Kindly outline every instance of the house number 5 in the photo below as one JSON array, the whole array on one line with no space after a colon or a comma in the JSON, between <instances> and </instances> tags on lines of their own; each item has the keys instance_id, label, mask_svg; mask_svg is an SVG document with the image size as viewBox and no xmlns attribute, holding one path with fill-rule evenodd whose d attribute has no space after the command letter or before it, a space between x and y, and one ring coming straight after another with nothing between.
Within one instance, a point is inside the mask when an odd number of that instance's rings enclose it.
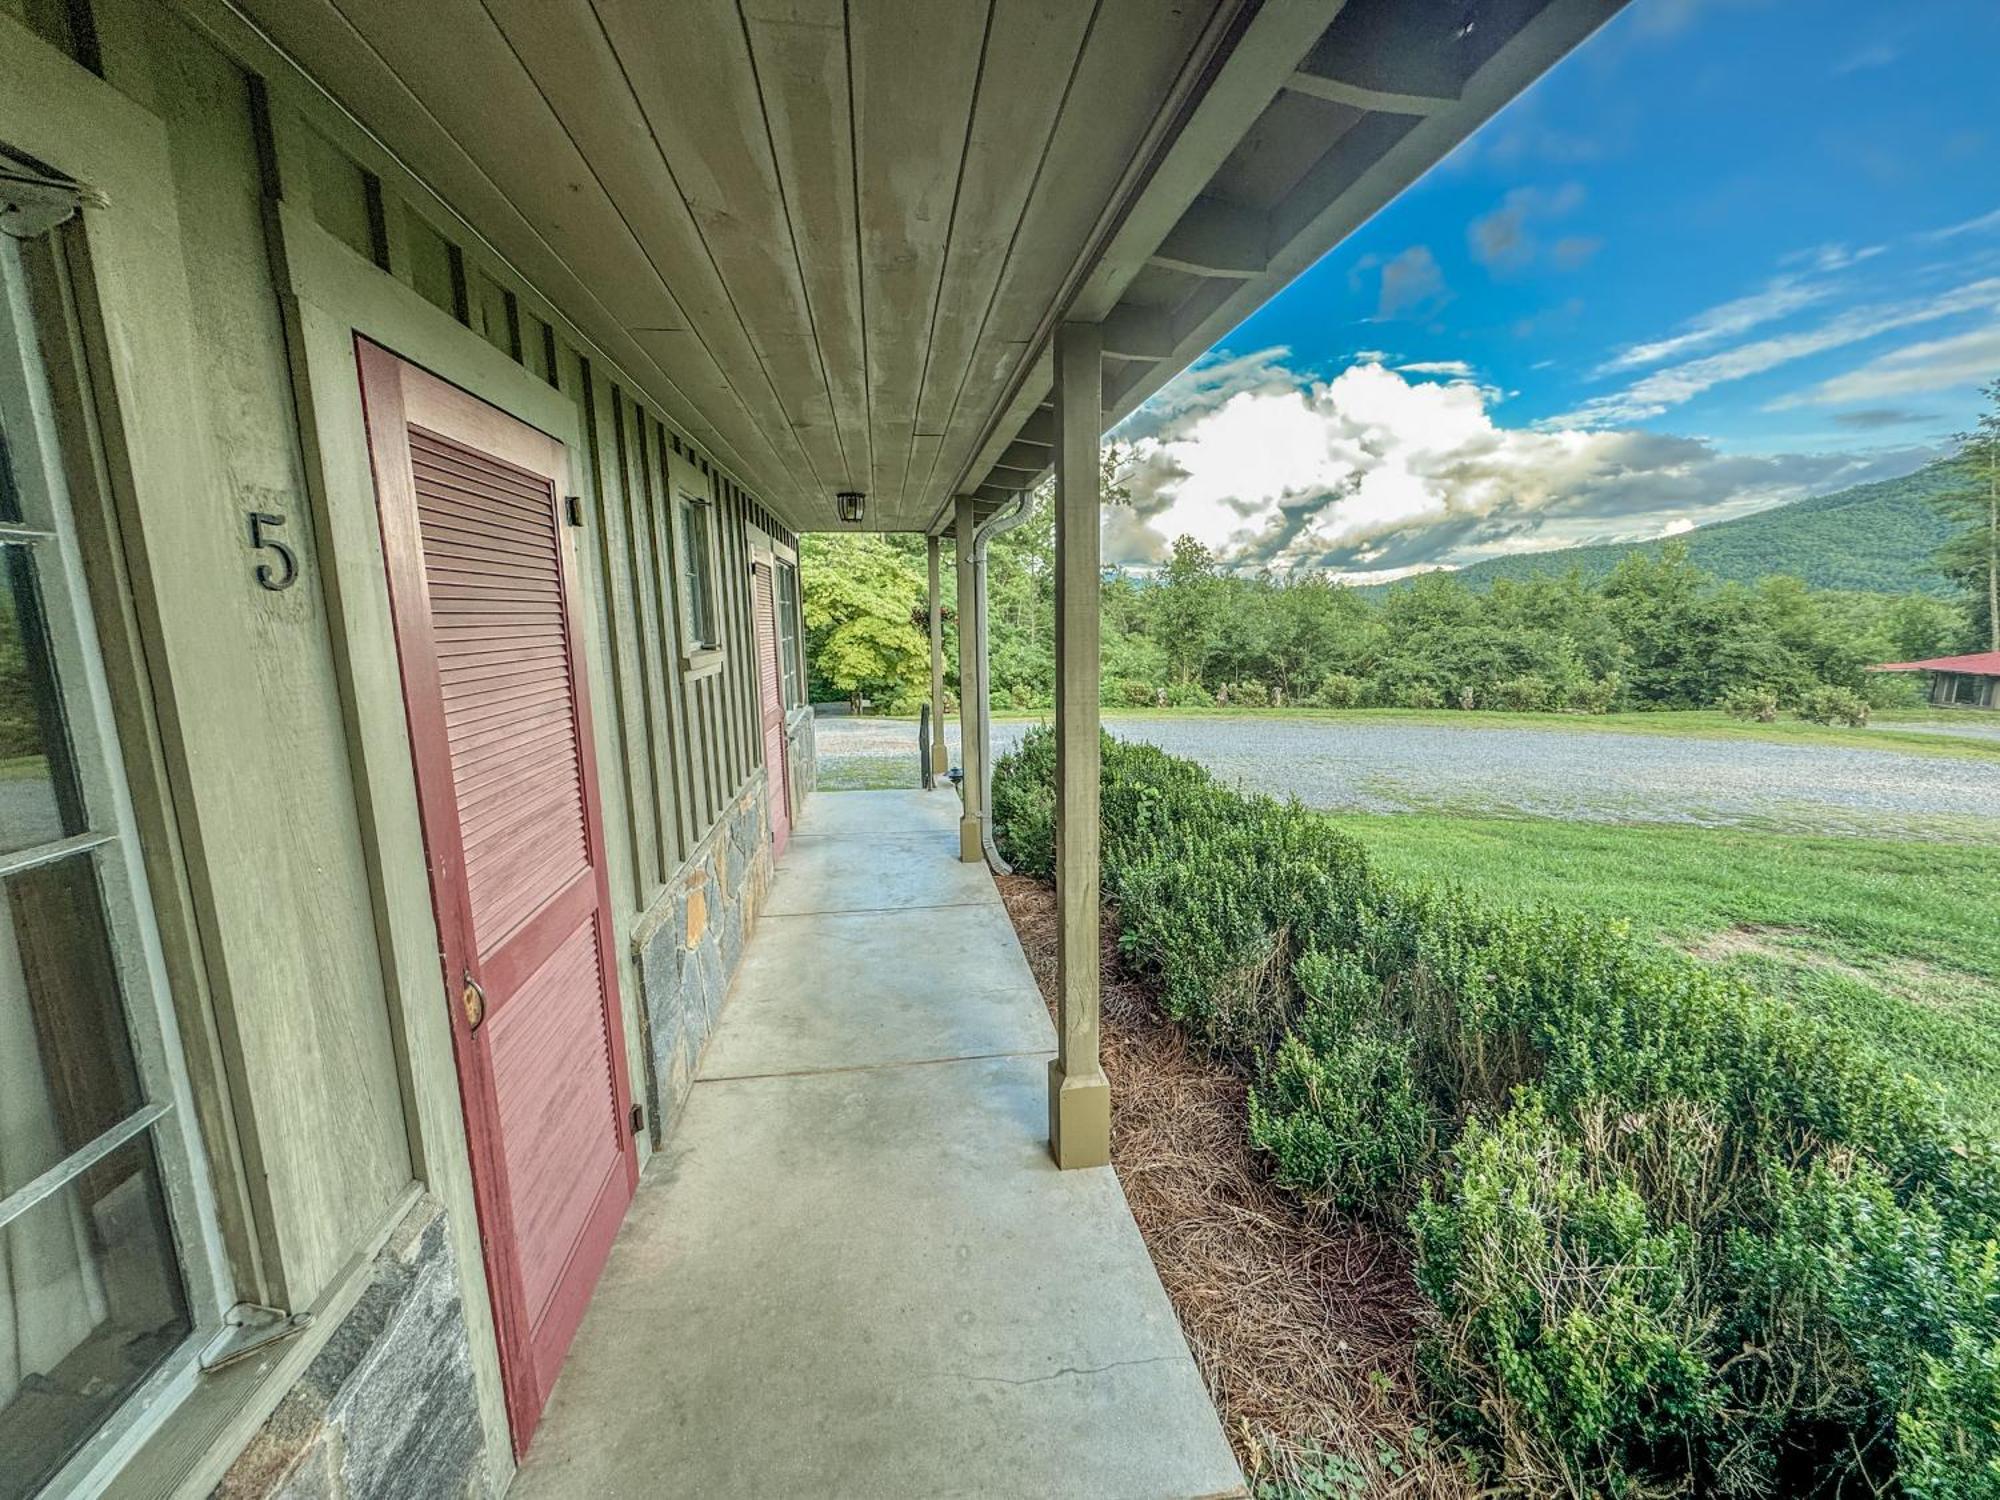
<instances>
[{"instance_id":1,"label":"house number 5","mask_svg":"<svg viewBox=\"0 0 2000 1500\"><path fill-rule=\"evenodd\" d=\"M283 591L295 584L299 571L297 557L291 547L270 533L286 524L286 517L273 513L252 511L248 515L250 540L254 549L274 553L278 562L260 562L255 569L255 578L260 586L269 591Z\"/></svg>"}]
</instances>

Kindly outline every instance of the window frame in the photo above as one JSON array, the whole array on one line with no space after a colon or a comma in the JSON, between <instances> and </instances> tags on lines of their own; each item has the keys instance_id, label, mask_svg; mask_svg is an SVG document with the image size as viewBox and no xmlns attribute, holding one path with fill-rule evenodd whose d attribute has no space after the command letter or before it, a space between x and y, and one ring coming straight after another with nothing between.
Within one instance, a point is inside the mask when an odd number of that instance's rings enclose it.
<instances>
[{"instance_id":1,"label":"window frame","mask_svg":"<svg viewBox=\"0 0 2000 1500\"><path fill-rule=\"evenodd\" d=\"M98 629L56 422L53 391L44 351L54 310L34 308L22 245L0 234L0 420L4 420L21 521L0 526L6 544L30 548L71 757L87 821L85 833L0 856L0 869L9 874L80 856L89 860L121 989L120 1002L144 1102L112 1127L50 1167L10 1198L35 1191L41 1203L127 1141L149 1136L190 1323L187 1335L82 1443L50 1481L51 1493L97 1485L168 1419L195 1386L203 1349L221 1328L235 1300L219 1229L216 1202L179 1031ZM54 254L57 230L36 238L36 251Z\"/></svg>"},{"instance_id":2,"label":"window frame","mask_svg":"<svg viewBox=\"0 0 2000 1500\"><path fill-rule=\"evenodd\" d=\"M720 584L716 508L706 496L677 485L674 500L674 532L678 565L677 590L681 597L680 615L683 662L689 672L703 674L719 669L725 657L719 592Z\"/></svg>"},{"instance_id":3,"label":"window frame","mask_svg":"<svg viewBox=\"0 0 2000 1500\"><path fill-rule=\"evenodd\" d=\"M777 625L780 649L781 680L785 706L788 711L802 707L806 700L805 693L802 630L798 597L799 574L797 564L776 556L774 573L777 589Z\"/></svg>"}]
</instances>

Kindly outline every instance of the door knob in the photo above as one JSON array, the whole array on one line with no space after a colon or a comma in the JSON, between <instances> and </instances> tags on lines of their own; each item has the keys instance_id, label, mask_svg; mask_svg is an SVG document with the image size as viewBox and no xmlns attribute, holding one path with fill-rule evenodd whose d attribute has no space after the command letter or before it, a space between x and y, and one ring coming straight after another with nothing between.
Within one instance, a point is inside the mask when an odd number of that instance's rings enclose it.
<instances>
[{"instance_id":1,"label":"door knob","mask_svg":"<svg viewBox=\"0 0 2000 1500\"><path fill-rule=\"evenodd\" d=\"M470 1030L476 1030L483 1020L486 1010L486 996L482 986L469 972L465 973L462 994L462 1003Z\"/></svg>"}]
</instances>

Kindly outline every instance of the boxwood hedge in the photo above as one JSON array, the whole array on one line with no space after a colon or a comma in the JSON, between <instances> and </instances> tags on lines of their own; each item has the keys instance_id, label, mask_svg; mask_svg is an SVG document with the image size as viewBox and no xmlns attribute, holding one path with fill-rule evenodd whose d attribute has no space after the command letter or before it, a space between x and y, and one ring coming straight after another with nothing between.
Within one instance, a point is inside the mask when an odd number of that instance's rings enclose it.
<instances>
[{"instance_id":1,"label":"boxwood hedge","mask_svg":"<svg viewBox=\"0 0 2000 1500\"><path fill-rule=\"evenodd\" d=\"M1429 1316L1419 1357L1433 1405L1487 1486L1550 1495L1895 1493L1938 1498L2000 1495L2000 1178L1989 1143L1959 1137L1930 1087L1893 1071L1854 1037L1617 925L1546 907L1510 910L1450 887L1388 878L1330 816L1226 788L1193 763L1106 737L1102 762L1102 881L1129 964L1154 977L1167 1015L1254 1075L1246 1127L1281 1184L1324 1211L1367 1214L1405 1229ZM1054 745L1044 728L996 767L995 835L1017 869L1052 873Z\"/></svg>"}]
</instances>

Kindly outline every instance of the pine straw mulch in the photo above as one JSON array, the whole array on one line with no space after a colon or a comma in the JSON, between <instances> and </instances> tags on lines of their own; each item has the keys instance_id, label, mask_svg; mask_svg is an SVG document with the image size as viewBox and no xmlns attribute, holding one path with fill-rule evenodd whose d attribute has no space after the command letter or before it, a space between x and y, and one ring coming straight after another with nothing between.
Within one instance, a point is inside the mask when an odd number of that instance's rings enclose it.
<instances>
[{"instance_id":1,"label":"pine straw mulch","mask_svg":"<svg viewBox=\"0 0 2000 1500\"><path fill-rule=\"evenodd\" d=\"M1412 1378L1417 1299L1406 1254L1392 1239L1364 1225L1314 1215L1274 1187L1247 1142L1246 1081L1239 1071L1203 1052L1158 1011L1146 982L1128 973L1116 946L1116 918L1108 910L1102 922L1101 1053L1113 1100L1112 1157L1130 1207L1240 1461L1253 1481L1289 1478L1317 1454L1342 1454L1360 1462L1370 1494L1396 1497L1465 1496L1470 1490L1455 1465L1411 1455L1411 1432L1423 1420ZM998 876L1002 896L1046 1002L1055 1007L1056 919L1054 891L1033 878ZM1373 1460L1384 1448L1403 1457L1389 1470Z\"/></svg>"}]
</instances>

